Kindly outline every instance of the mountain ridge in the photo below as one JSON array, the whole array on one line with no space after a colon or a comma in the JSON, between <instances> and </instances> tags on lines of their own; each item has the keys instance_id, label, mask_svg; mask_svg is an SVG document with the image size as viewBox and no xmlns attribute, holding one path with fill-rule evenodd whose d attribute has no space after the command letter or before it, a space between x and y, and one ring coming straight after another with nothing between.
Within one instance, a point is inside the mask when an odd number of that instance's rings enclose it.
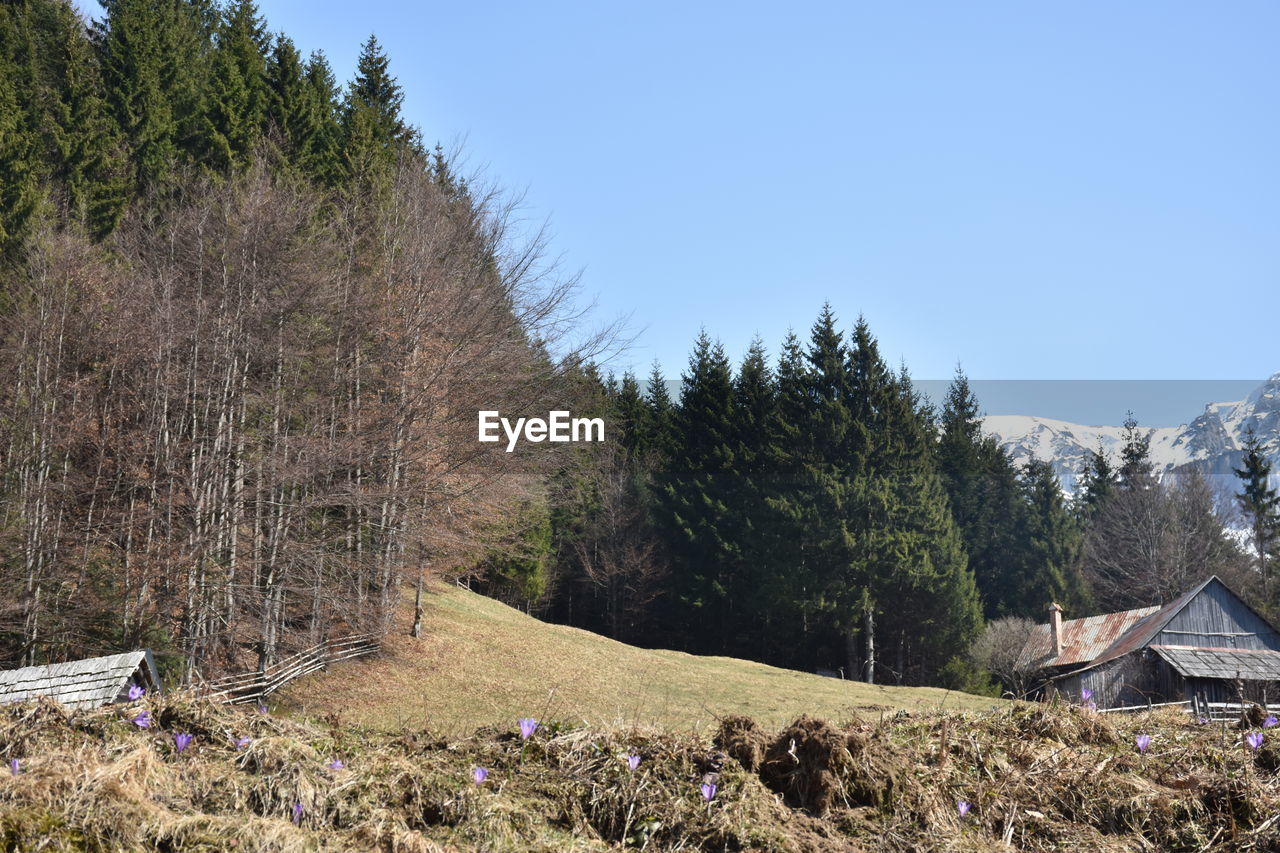
<instances>
[{"instance_id":1,"label":"mountain ridge","mask_svg":"<svg viewBox=\"0 0 1280 853\"><path fill-rule=\"evenodd\" d=\"M1195 468L1219 491L1229 486L1234 491L1235 476L1232 469L1240 465L1245 434L1251 426L1274 460L1280 447L1280 371L1254 389L1244 400L1206 403L1202 414L1177 427L1156 427L1143 430L1150 440L1150 457L1157 475L1162 478ZM1073 493L1089 453L1099 449L1115 461L1124 443L1124 426L1093 426L1031 415L991 415L983 418L983 427L1010 455L1019 466L1033 458L1050 463L1066 491Z\"/></svg>"}]
</instances>

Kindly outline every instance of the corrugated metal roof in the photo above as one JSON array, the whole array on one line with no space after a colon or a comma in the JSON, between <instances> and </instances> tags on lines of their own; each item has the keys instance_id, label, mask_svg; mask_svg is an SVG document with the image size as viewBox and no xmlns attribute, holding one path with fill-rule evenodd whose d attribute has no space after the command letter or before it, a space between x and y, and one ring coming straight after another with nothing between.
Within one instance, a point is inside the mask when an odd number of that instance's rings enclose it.
<instances>
[{"instance_id":1,"label":"corrugated metal roof","mask_svg":"<svg viewBox=\"0 0 1280 853\"><path fill-rule=\"evenodd\" d=\"M1280 681L1280 652L1271 651L1155 645L1150 647L1184 677L1227 678L1238 677L1245 680Z\"/></svg>"},{"instance_id":2,"label":"corrugated metal roof","mask_svg":"<svg viewBox=\"0 0 1280 853\"><path fill-rule=\"evenodd\" d=\"M142 650L55 664L36 666L0 672L0 704L19 702L42 696L48 696L70 707L93 708L126 698L129 684L136 682L153 691L159 688L158 674L149 651Z\"/></svg>"},{"instance_id":3,"label":"corrugated metal roof","mask_svg":"<svg viewBox=\"0 0 1280 853\"><path fill-rule=\"evenodd\" d=\"M1212 576L1194 588L1140 622L1095 659L1092 664L1097 665L1117 658L1147 646L1157 635L1163 627L1210 583L1222 583L1216 576Z\"/></svg>"},{"instance_id":4,"label":"corrugated metal roof","mask_svg":"<svg viewBox=\"0 0 1280 853\"><path fill-rule=\"evenodd\" d=\"M1027 669L1089 663L1104 653L1119 639L1145 618L1157 612L1158 607L1149 607L1114 613L1062 621L1063 650L1059 656L1054 656L1049 624L1038 625L1031 632L1019 656L1017 667Z\"/></svg>"}]
</instances>

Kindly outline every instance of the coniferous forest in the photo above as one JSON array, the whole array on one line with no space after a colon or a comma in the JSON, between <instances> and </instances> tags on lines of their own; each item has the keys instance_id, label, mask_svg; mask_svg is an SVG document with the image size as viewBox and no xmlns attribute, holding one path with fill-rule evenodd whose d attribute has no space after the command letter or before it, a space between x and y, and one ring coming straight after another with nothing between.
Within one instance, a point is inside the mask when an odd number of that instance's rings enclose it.
<instances>
[{"instance_id":1,"label":"coniferous forest","mask_svg":"<svg viewBox=\"0 0 1280 853\"><path fill-rule=\"evenodd\" d=\"M961 371L937 409L882 357L872 328L824 306L810 329L770 350L758 340L737 365L708 331L696 340L674 395L658 369L646 379L601 368L610 336L584 332L570 279L544 259L544 239L516 240L509 197L458 174L449 156L401 116L403 93L376 38L365 42L353 78L341 83L321 52L306 56L245 0L108 0L91 24L64 0L17 0L0 4L0 372L0 659L19 665L144 646L155 649L169 674L187 679L268 663L335 633L390 631L394 611L417 590L415 632L423 629L422 585L429 576L457 579L542 616L632 643L735 656L853 678L987 690L997 662L965 653L990 627L1041 619L1052 600L1073 616L1165 601L1208 573L1243 578L1274 555L1276 499L1259 491L1254 531L1269 544L1250 557L1226 535L1215 496L1196 478L1157 482L1135 423L1120 463L1095 453L1080 492L1069 501L1047 463L1018 467L981 428L981 408ZM542 415L554 407L607 422L604 443L505 449L476 441L477 410ZM1268 608L1272 593L1245 582L1234 586Z\"/></svg>"}]
</instances>

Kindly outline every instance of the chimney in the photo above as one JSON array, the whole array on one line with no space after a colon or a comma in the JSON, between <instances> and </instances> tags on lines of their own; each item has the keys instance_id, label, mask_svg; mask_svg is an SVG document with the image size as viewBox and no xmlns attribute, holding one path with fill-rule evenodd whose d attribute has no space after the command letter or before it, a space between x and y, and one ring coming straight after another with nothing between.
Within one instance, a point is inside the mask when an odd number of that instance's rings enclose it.
<instances>
[{"instance_id":1,"label":"chimney","mask_svg":"<svg viewBox=\"0 0 1280 853\"><path fill-rule=\"evenodd\" d=\"M1062 639L1062 608L1055 602L1050 605L1049 612L1049 624L1054 656L1057 657L1061 655L1063 650Z\"/></svg>"}]
</instances>

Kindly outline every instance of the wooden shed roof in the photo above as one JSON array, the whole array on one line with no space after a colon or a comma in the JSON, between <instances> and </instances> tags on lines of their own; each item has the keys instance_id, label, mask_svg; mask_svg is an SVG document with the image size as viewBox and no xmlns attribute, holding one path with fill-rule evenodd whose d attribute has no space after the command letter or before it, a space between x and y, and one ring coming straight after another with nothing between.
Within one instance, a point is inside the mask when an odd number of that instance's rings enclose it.
<instances>
[{"instance_id":1,"label":"wooden shed roof","mask_svg":"<svg viewBox=\"0 0 1280 853\"><path fill-rule=\"evenodd\" d=\"M1254 650L1152 645L1151 649L1167 662L1184 677L1215 678L1230 678L1233 674L1245 681L1280 681L1280 652L1265 650Z\"/></svg>"},{"instance_id":2,"label":"wooden shed roof","mask_svg":"<svg viewBox=\"0 0 1280 853\"><path fill-rule=\"evenodd\" d=\"M152 693L159 689L160 680L151 653L145 650L135 651L62 663L36 666L0 672L0 704L19 702L47 695L69 707L92 708L126 699L130 684L138 683Z\"/></svg>"},{"instance_id":3,"label":"wooden shed roof","mask_svg":"<svg viewBox=\"0 0 1280 853\"><path fill-rule=\"evenodd\" d=\"M1054 656L1049 624L1036 625L1032 630L1018 658L1017 665L1019 669L1087 664L1098 658L1142 620L1158 611L1158 607L1147 607L1132 610L1062 621L1062 648L1061 654Z\"/></svg>"}]
</instances>

